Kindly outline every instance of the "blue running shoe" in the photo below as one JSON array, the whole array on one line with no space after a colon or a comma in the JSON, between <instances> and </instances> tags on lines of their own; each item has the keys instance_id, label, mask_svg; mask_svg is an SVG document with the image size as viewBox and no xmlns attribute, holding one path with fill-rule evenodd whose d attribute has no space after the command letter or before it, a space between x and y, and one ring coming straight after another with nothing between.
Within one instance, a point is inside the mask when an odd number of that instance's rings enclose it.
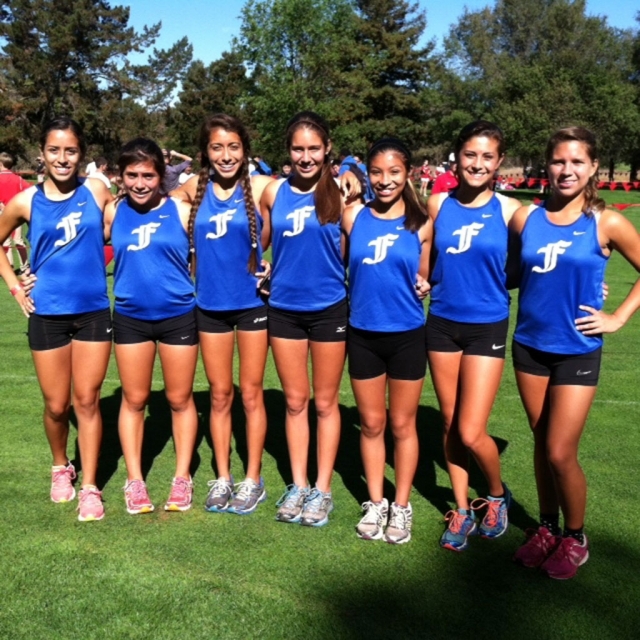
<instances>
[{"instance_id":1,"label":"blue running shoe","mask_svg":"<svg viewBox=\"0 0 640 640\"><path fill-rule=\"evenodd\" d=\"M267 499L267 495L264 485L264 481L261 476L258 484L253 479L248 478L236 485L234 494L228 505L227 509L228 513L239 515L247 515L253 513L259 504Z\"/></svg>"},{"instance_id":2,"label":"blue running shoe","mask_svg":"<svg viewBox=\"0 0 640 640\"><path fill-rule=\"evenodd\" d=\"M311 491L306 500L302 511L300 523L306 526L321 527L328 523L328 517L334 508L331 492L323 492L316 488Z\"/></svg>"},{"instance_id":3,"label":"blue running shoe","mask_svg":"<svg viewBox=\"0 0 640 640\"><path fill-rule=\"evenodd\" d=\"M294 484L287 486L281 498L277 501L276 506L279 507L275 517L277 521L288 523L299 523L302 516L302 511L306 500L310 492L309 487L299 487Z\"/></svg>"},{"instance_id":4,"label":"blue running shoe","mask_svg":"<svg viewBox=\"0 0 640 640\"><path fill-rule=\"evenodd\" d=\"M445 516L445 520L448 524L447 528L440 539L440 547L454 551L464 551L468 545L468 538L476 531L476 518L474 514L465 510L459 509L449 511Z\"/></svg>"},{"instance_id":5,"label":"blue running shoe","mask_svg":"<svg viewBox=\"0 0 640 640\"><path fill-rule=\"evenodd\" d=\"M512 495L507 486L503 484L504 494L501 498L495 498L490 496L486 499L479 498L472 502L471 508L475 510L487 506L487 511L479 527L479 533L483 538L492 539L499 537L507 531L508 527L508 510L511 503Z\"/></svg>"}]
</instances>

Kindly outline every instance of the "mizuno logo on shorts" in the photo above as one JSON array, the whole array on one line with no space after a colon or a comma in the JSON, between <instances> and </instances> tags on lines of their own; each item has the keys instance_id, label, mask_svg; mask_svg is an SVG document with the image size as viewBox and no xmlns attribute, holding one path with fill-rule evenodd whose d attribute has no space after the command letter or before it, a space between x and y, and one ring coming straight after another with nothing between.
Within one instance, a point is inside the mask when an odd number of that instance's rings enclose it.
<instances>
[{"instance_id":1,"label":"mizuno logo on shorts","mask_svg":"<svg viewBox=\"0 0 640 640\"><path fill-rule=\"evenodd\" d=\"M346 326L341 326L336 329L336 333L344 333L346 330Z\"/></svg>"}]
</instances>

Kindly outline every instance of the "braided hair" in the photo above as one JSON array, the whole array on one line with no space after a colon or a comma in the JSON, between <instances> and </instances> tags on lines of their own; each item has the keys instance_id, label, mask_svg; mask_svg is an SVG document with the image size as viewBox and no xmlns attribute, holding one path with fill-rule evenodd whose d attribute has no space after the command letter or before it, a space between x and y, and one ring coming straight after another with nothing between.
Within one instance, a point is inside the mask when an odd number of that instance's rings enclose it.
<instances>
[{"instance_id":1,"label":"braided hair","mask_svg":"<svg viewBox=\"0 0 640 640\"><path fill-rule=\"evenodd\" d=\"M196 214L203 199L209 182L214 174L214 170L209 160L208 149L211 134L214 130L218 129L237 134L241 141L243 149L243 161L238 177L238 181L242 189L249 225L251 249L248 259L247 268L250 273L255 273L258 267L258 237L256 208L253 196L249 171L250 140L248 132L239 119L225 114L215 114L206 118L200 129L198 140L202 168L198 174L198 182L194 199L192 204L187 228L189 240L190 253L194 255L194 226Z\"/></svg>"}]
</instances>

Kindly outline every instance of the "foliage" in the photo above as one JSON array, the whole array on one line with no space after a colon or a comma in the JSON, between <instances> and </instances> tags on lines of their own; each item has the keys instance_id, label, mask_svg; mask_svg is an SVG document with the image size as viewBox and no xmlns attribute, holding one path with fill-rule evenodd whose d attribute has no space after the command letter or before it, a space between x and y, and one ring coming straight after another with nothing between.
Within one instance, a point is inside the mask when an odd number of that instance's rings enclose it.
<instances>
[{"instance_id":1,"label":"foliage","mask_svg":"<svg viewBox=\"0 0 640 640\"><path fill-rule=\"evenodd\" d=\"M39 128L54 115L69 114L83 124L90 142L100 144L107 152L119 146L122 136L128 134L126 122L141 124L140 104L146 104L149 112L167 107L174 89L191 57L191 46L185 38L167 51L155 50L146 65L132 65L127 58L130 53L143 51L155 41L162 23L143 28L141 34L128 26L129 9L121 6L112 7L102 0L8 0L0 16L0 37L3 44L0 60L0 77L10 93L11 107L6 119L7 108L0 101L0 114L6 114L0 142L15 140L19 136L32 143L36 141Z\"/></svg>"}]
</instances>

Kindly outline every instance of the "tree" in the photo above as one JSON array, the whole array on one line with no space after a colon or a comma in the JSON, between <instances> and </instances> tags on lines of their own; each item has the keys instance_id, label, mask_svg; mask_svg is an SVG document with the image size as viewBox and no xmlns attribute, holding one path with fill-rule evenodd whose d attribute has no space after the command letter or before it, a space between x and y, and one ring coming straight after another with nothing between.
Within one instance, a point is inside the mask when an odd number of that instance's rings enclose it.
<instances>
[{"instance_id":1,"label":"tree","mask_svg":"<svg viewBox=\"0 0 640 640\"><path fill-rule=\"evenodd\" d=\"M495 7L473 12L467 10L452 29L446 43L449 65L470 89L473 102L472 112L494 120L504 128L511 152L524 159L540 159L548 136L557 128L571 124L580 124L595 130L606 157L619 158L628 151L629 132L637 130L640 125L629 82L630 66L630 34L610 28L604 19L587 16L585 0L542 0L536 4L525 0L497 0Z\"/></svg>"},{"instance_id":2,"label":"tree","mask_svg":"<svg viewBox=\"0 0 640 640\"><path fill-rule=\"evenodd\" d=\"M147 65L134 66L126 59L129 53L143 51L155 41L161 27L159 23L138 33L128 25L129 9L121 6L112 7L105 0L10 0L4 3L0 18L0 36L3 44L0 56L0 76L9 93L11 102L11 120L3 122L3 138L11 137L17 128L23 138L33 143L42 124L56 114L69 114L82 123L90 141L112 151L120 144L121 131L127 131L127 123L141 120L140 103L148 98L152 110L164 106L181 75L181 70L171 66L177 55L174 49L154 52ZM187 41L180 44L185 53L177 63L190 62L191 52Z\"/></svg>"}]
</instances>

